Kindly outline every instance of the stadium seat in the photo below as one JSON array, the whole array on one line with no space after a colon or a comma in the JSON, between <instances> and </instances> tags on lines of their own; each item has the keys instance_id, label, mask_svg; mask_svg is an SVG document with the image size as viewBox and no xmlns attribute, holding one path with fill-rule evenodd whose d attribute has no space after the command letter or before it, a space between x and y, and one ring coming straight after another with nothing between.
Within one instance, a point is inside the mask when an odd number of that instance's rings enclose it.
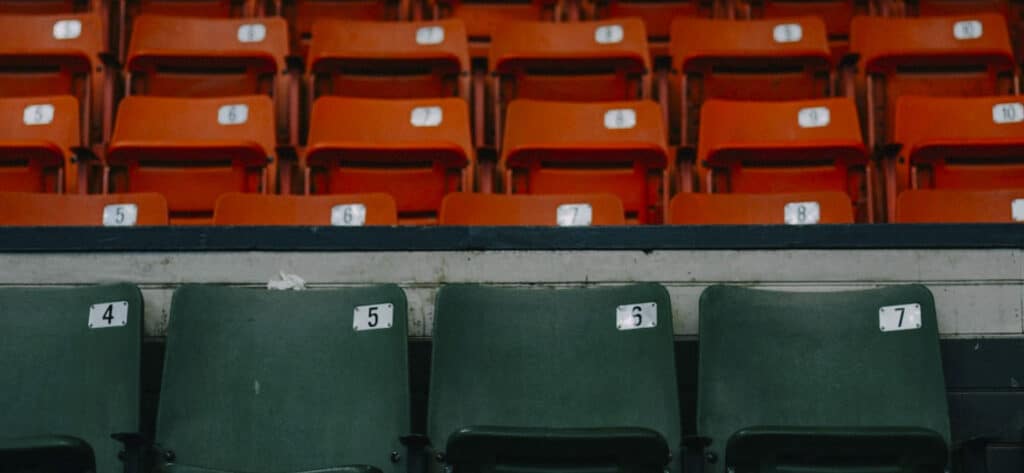
<instances>
[{"instance_id":1,"label":"stadium seat","mask_svg":"<svg viewBox=\"0 0 1024 473\"><path fill-rule=\"evenodd\" d=\"M862 141L856 108L851 98L826 99L778 102L749 102L708 100L703 107L696 166L703 192L711 193L766 193L836 191L846 193L854 204L857 221L873 222L871 166L868 161L868 153ZM679 167L684 183L690 181L691 165L682 162Z\"/></svg>"},{"instance_id":2,"label":"stadium seat","mask_svg":"<svg viewBox=\"0 0 1024 473\"><path fill-rule=\"evenodd\" d=\"M289 52L286 22L279 18L191 18L148 14L137 17L126 61L126 86L128 95L179 97L218 97L263 94L273 97L277 108L278 140L283 143L297 143L299 80L297 74L290 74L285 59Z\"/></svg>"},{"instance_id":3,"label":"stadium seat","mask_svg":"<svg viewBox=\"0 0 1024 473\"><path fill-rule=\"evenodd\" d=\"M819 17L824 21L834 59L839 59L848 52L850 37L850 23L855 14L868 14L870 4L876 0L827 0L817 1L795 0L740 0L735 3L737 11L733 14L738 18L755 18L774 19L813 16Z\"/></svg>"},{"instance_id":4,"label":"stadium seat","mask_svg":"<svg viewBox=\"0 0 1024 473\"><path fill-rule=\"evenodd\" d=\"M562 0L524 0L502 1L462 0L424 0L427 6L429 16L434 19L452 18L461 20L466 26L471 57L475 59L487 59L489 52L489 47L496 29L508 22L529 21L560 21L564 15Z\"/></svg>"},{"instance_id":5,"label":"stadium seat","mask_svg":"<svg viewBox=\"0 0 1024 473\"><path fill-rule=\"evenodd\" d=\"M259 7L264 0L108 0L112 2L119 2L118 17L118 49L123 55L131 39L136 19L143 15L160 15L180 17L209 18L221 18L251 16L261 11Z\"/></svg>"},{"instance_id":6,"label":"stadium seat","mask_svg":"<svg viewBox=\"0 0 1024 473\"><path fill-rule=\"evenodd\" d=\"M552 195L518 195L453 193L447 195L443 201L440 214L440 224L445 225L489 225L494 226L515 225L560 226L625 225L623 206L619 198L610 194Z\"/></svg>"},{"instance_id":7,"label":"stadium seat","mask_svg":"<svg viewBox=\"0 0 1024 473\"><path fill-rule=\"evenodd\" d=\"M389 100L339 97L321 97L313 104L309 137L305 156L307 193L322 194L382 192L394 196L401 223L435 223L444 195L451 192L472 190L475 154L471 144L468 106L464 100L455 98Z\"/></svg>"},{"instance_id":8,"label":"stadium seat","mask_svg":"<svg viewBox=\"0 0 1024 473\"><path fill-rule=\"evenodd\" d=\"M962 16L915 18L856 17L851 26L851 52L859 55L858 73L865 76L867 144L872 148L889 143L897 98L903 95L956 96L964 97L1015 94L1017 73L1005 18L998 14L980 13Z\"/></svg>"},{"instance_id":9,"label":"stadium seat","mask_svg":"<svg viewBox=\"0 0 1024 473\"><path fill-rule=\"evenodd\" d=\"M410 404L407 363L407 311L405 293L396 285L386 285L324 290L278 291L205 285L184 285L175 291L171 305L155 437L161 471L406 473L407 454L399 438L410 433Z\"/></svg>"},{"instance_id":10,"label":"stadium seat","mask_svg":"<svg viewBox=\"0 0 1024 473\"><path fill-rule=\"evenodd\" d=\"M496 148L501 150L500 135L508 105L513 99L526 99L572 101L605 101L642 99L650 97L651 77L651 64L644 25L639 18L572 23L505 22L496 27L490 53L489 66L494 80L492 106Z\"/></svg>"},{"instance_id":11,"label":"stadium seat","mask_svg":"<svg viewBox=\"0 0 1024 473\"><path fill-rule=\"evenodd\" d=\"M75 151L81 144L79 129L79 105L74 97L66 95L48 97L0 98L0 120L7 125L0 127L0 191L47 192L76 192L78 185L78 167L74 159L76 155Z\"/></svg>"},{"instance_id":12,"label":"stadium seat","mask_svg":"<svg viewBox=\"0 0 1024 473\"><path fill-rule=\"evenodd\" d=\"M904 96L899 98L896 107L892 145L885 158L888 209L891 218L897 196L907 189L937 189L980 190L1024 188L1024 102L1017 97L971 97L965 98Z\"/></svg>"},{"instance_id":13,"label":"stadium seat","mask_svg":"<svg viewBox=\"0 0 1024 473\"><path fill-rule=\"evenodd\" d=\"M500 163L506 193L527 194L567 194L612 193L622 200L628 221L642 223L661 223L668 201L668 154L660 108L652 101L607 102L598 103L552 102L520 99L512 102L509 108L507 125Z\"/></svg>"},{"instance_id":14,"label":"stadium seat","mask_svg":"<svg viewBox=\"0 0 1024 473\"><path fill-rule=\"evenodd\" d=\"M899 223L1001 223L1024 222L1024 189L1008 190L907 190L898 195L894 222Z\"/></svg>"},{"instance_id":15,"label":"stadium seat","mask_svg":"<svg viewBox=\"0 0 1024 473\"><path fill-rule=\"evenodd\" d=\"M250 194L242 193L229 193L223 195L217 200L213 220L214 225L269 225L342 226L397 225L397 211L394 199L388 194L368 194L307 196Z\"/></svg>"},{"instance_id":16,"label":"stadium seat","mask_svg":"<svg viewBox=\"0 0 1024 473\"><path fill-rule=\"evenodd\" d=\"M133 285L118 284L75 288L3 288L0 293L0 333L6 334L0 346L0 382L4 387L0 392L3 420L0 430L0 465L8 472L89 472L112 473L124 471L118 456L121 446L111 435L139 433L140 424L140 385L143 306L140 290Z\"/></svg>"},{"instance_id":17,"label":"stadium seat","mask_svg":"<svg viewBox=\"0 0 1024 473\"><path fill-rule=\"evenodd\" d=\"M664 1L652 0L583 0L582 4L588 18L606 20L626 18L639 18L644 22L652 57L662 57L668 55L668 48L671 29L671 24L675 18L692 17L712 17L720 5L718 0L707 1L703 0Z\"/></svg>"},{"instance_id":18,"label":"stadium seat","mask_svg":"<svg viewBox=\"0 0 1024 473\"><path fill-rule=\"evenodd\" d=\"M328 20L317 20L313 26L313 35L307 68L312 80L313 98L326 95L385 98L413 98L458 96L469 100L470 63L466 42L465 28L459 20L448 20L432 22L383 22Z\"/></svg>"},{"instance_id":19,"label":"stadium seat","mask_svg":"<svg viewBox=\"0 0 1024 473\"><path fill-rule=\"evenodd\" d=\"M502 288L473 285L447 285L438 290L434 315L432 370L427 413L427 432L437 457L456 471L619 471L653 473L680 472L680 416L673 348L672 311L668 292L659 284L646 284L578 289L540 289Z\"/></svg>"},{"instance_id":20,"label":"stadium seat","mask_svg":"<svg viewBox=\"0 0 1024 473\"><path fill-rule=\"evenodd\" d=\"M0 97L28 97L70 95L78 100L82 145L99 144L108 136L113 102L111 69L106 68L109 62L102 20L96 13L64 13L49 15L40 14L26 15L0 15Z\"/></svg>"},{"instance_id":21,"label":"stadium seat","mask_svg":"<svg viewBox=\"0 0 1024 473\"><path fill-rule=\"evenodd\" d=\"M276 189L276 156L274 142L273 109L270 99L264 96L250 96L219 98L173 98L132 96L124 99L119 108L118 118L107 156L110 177L105 179L104 188L116 192L159 192L167 198L172 223L209 223L217 197L226 192L255 192L266 193Z\"/></svg>"},{"instance_id":22,"label":"stadium seat","mask_svg":"<svg viewBox=\"0 0 1024 473\"><path fill-rule=\"evenodd\" d=\"M167 201L160 194L116 194L94 195L0 192L0 226L127 226L166 225L168 221Z\"/></svg>"},{"instance_id":23,"label":"stadium seat","mask_svg":"<svg viewBox=\"0 0 1024 473\"><path fill-rule=\"evenodd\" d=\"M709 473L822 471L841 472L942 472L946 466L950 444L950 428L934 302L929 289L915 285L845 292L785 292L712 285L701 294L699 313L700 360L697 383L697 436L694 443L704 443L704 471Z\"/></svg>"},{"instance_id":24,"label":"stadium seat","mask_svg":"<svg viewBox=\"0 0 1024 473\"><path fill-rule=\"evenodd\" d=\"M823 21L815 17L744 21L680 18L673 21L670 50L672 58L673 80L671 93L666 93L662 84L661 97L673 97L669 106L680 117L671 118L680 125L672 126L673 142L693 147L698 134L700 109L706 99L714 98L744 100L790 100L823 98L832 95L833 64Z\"/></svg>"},{"instance_id":25,"label":"stadium seat","mask_svg":"<svg viewBox=\"0 0 1024 473\"><path fill-rule=\"evenodd\" d=\"M726 224L738 225L761 224L789 224L794 225L817 224L854 223L853 212L849 196L841 192L812 192L765 194L725 194L679 193L671 200L668 223L672 224L695 225Z\"/></svg>"},{"instance_id":26,"label":"stadium seat","mask_svg":"<svg viewBox=\"0 0 1024 473\"><path fill-rule=\"evenodd\" d=\"M273 0L273 10L278 12L287 19L291 30L291 44L293 51L301 57L306 57L310 41L313 35L313 26L315 22L325 20L351 20L364 21L403 20L409 17L409 1L393 0Z\"/></svg>"}]
</instances>

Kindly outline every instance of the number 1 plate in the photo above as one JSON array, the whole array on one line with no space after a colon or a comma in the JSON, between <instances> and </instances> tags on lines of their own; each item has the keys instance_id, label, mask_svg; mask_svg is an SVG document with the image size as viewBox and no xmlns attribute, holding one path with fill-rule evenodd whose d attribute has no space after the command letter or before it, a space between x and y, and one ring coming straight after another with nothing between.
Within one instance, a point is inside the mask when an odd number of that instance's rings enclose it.
<instances>
[{"instance_id":1,"label":"number 1 plate","mask_svg":"<svg viewBox=\"0 0 1024 473\"><path fill-rule=\"evenodd\" d=\"M906 304L902 305L884 306L879 309L879 325L882 332L898 331L919 329L921 326L921 309L919 304Z\"/></svg>"},{"instance_id":2,"label":"number 1 plate","mask_svg":"<svg viewBox=\"0 0 1024 473\"><path fill-rule=\"evenodd\" d=\"M622 305L617 307L616 312L616 326L618 330L632 330L637 329L652 328L657 326L657 304L652 301L647 303L641 303Z\"/></svg>"},{"instance_id":3,"label":"number 1 plate","mask_svg":"<svg viewBox=\"0 0 1024 473\"><path fill-rule=\"evenodd\" d=\"M355 331L362 331L383 329L390 328L393 324L393 305L389 303L385 304L380 304L359 306L355 307L353 317L353 327Z\"/></svg>"}]
</instances>

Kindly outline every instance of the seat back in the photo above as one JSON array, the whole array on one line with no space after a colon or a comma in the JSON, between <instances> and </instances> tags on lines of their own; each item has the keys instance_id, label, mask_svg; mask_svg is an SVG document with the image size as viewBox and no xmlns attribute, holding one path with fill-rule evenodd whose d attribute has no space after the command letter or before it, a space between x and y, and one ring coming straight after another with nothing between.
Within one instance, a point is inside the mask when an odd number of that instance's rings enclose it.
<instances>
[{"instance_id":1,"label":"seat back","mask_svg":"<svg viewBox=\"0 0 1024 473\"><path fill-rule=\"evenodd\" d=\"M425 2L432 11L433 18L451 18L460 20L465 24L470 44L470 55L475 60L485 60L489 54L490 43L497 29L505 23L516 21L560 21L564 13L562 1L558 0L521 0L502 2L483 0L440 0L433 2Z\"/></svg>"},{"instance_id":2,"label":"seat back","mask_svg":"<svg viewBox=\"0 0 1024 473\"><path fill-rule=\"evenodd\" d=\"M934 301L928 288L915 285L845 292L783 292L714 285L703 292L700 303L697 434L710 439L706 457L716 456L720 462L705 462L704 472L749 471L941 471L947 460L950 431ZM756 454L773 446L780 447L766 457Z\"/></svg>"},{"instance_id":3,"label":"seat back","mask_svg":"<svg viewBox=\"0 0 1024 473\"><path fill-rule=\"evenodd\" d=\"M661 111L656 103L649 101L634 101L587 103L517 100L510 104L500 164L504 172L506 192L527 194L570 194L609 193L617 195L622 201L629 220L645 223L660 222L667 202L661 189L666 189L665 171L669 162Z\"/></svg>"},{"instance_id":4,"label":"seat back","mask_svg":"<svg viewBox=\"0 0 1024 473\"><path fill-rule=\"evenodd\" d=\"M291 0L282 3L282 16L287 19L291 29L291 44L294 53L302 57L306 57L313 33L313 26L315 22L323 20L391 21L407 19L409 12L404 10L399 2L392 2L385 0Z\"/></svg>"},{"instance_id":5,"label":"seat back","mask_svg":"<svg viewBox=\"0 0 1024 473\"><path fill-rule=\"evenodd\" d=\"M17 193L0 192L0 226L122 226L167 225L168 217L166 200L160 194L116 194L94 195L71 194Z\"/></svg>"},{"instance_id":6,"label":"seat back","mask_svg":"<svg viewBox=\"0 0 1024 473\"><path fill-rule=\"evenodd\" d=\"M833 64L824 22L819 17L798 17L767 20L738 21L723 19L678 18L673 21L670 49L675 78L670 103L674 115L680 113L681 130L673 129L685 145L696 143L700 110L704 100L711 98L742 100L769 101L825 98L831 95L832 69ZM686 109L682 110L680 97L686 97Z\"/></svg>"},{"instance_id":7,"label":"seat back","mask_svg":"<svg viewBox=\"0 0 1024 473\"><path fill-rule=\"evenodd\" d=\"M470 426L491 426L499 428L578 429L641 427L658 432L667 442L675 459L671 471L679 471L680 422L672 340L672 312L667 291L657 283L581 289L541 289L501 288L462 284L444 286L439 290L434 313L433 350L428 409L427 432L436 450L443 450L453 433ZM562 464L569 471L581 465ZM600 466L586 465L601 472Z\"/></svg>"},{"instance_id":8,"label":"seat back","mask_svg":"<svg viewBox=\"0 0 1024 473\"><path fill-rule=\"evenodd\" d=\"M841 58L849 51L850 23L855 14L866 14L868 10L868 2L857 0L834 0L810 1L792 0L788 1L770 0L752 0L734 3L740 9L734 14L739 17L749 16L755 18L773 19L812 16L819 17L824 21L833 57L837 59Z\"/></svg>"},{"instance_id":9,"label":"seat back","mask_svg":"<svg viewBox=\"0 0 1024 473\"><path fill-rule=\"evenodd\" d=\"M443 197L449 192L470 190L473 165L475 160L470 134L468 106L465 101L455 98L385 100L327 96L319 98L313 105L306 159L311 171L310 191L314 193L350 193L383 192L392 195L397 203L400 221L422 223L435 220Z\"/></svg>"},{"instance_id":10,"label":"seat back","mask_svg":"<svg viewBox=\"0 0 1024 473\"><path fill-rule=\"evenodd\" d=\"M894 222L899 223L1008 223L1024 221L1024 188L1010 190L908 190L900 193L897 201Z\"/></svg>"},{"instance_id":11,"label":"seat back","mask_svg":"<svg viewBox=\"0 0 1024 473\"><path fill-rule=\"evenodd\" d=\"M208 223L217 197L226 192L266 192L276 188L274 178L276 171L273 106L269 98L264 96L245 96L221 98L177 98L132 96L124 99L119 108L118 119L106 160L113 167L110 187L115 192L157 192L166 196L173 223Z\"/></svg>"},{"instance_id":12,"label":"seat back","mask_svg":"<svg viewBox=\"0 0 1024 473\"><path fill-rule=\"evenodd\" d=\"M314 23L307 70L314 78L314 96L334 95L387 98L445 97L454 96L469 97L469 75L470 65L465 28L460 20L401 22L385 22L333 20L319 20Z\"/></svg>"},{"instance_id":13,"label":"seat back","mask_svg":"<svg viewBox=\"0 0 1024 473\"><path fill-rule=\"evenodd\" d=\"M859 220L869 219L871 184L866 171L867 153L861 137L857 110L852 100L845 98L776 102L747 102L712 100L705 102L702 115L697 157L697 171L704 191L719 193L760 193L838 191L847 193L856 206Z\"/></svg>"},{"instance_id":14,"label":"seat back","mask_svg":"<svg viewBox=\"0 0 1024 473\"><path fill-rule=\"evenodd\" d=\"M368 465L388 473L406 472L404 455L393 456L392 452L405 452L398 438L410 430L407 358L407 306L403 290L393 285L309 291L273 291L187 284L175 291L172 303L155 438L160 447L174 452L173 458L164 460L169 471L246 471L260 473L287 471L341 471L345 465Z\"/></svg>"},{"instance_id":15,"label":"seat back","mask_svg":"<svg viewBox=\"0 0 1024 473\"><path fill-rule=\"evenodd\" d=\"M721 224L747 225L752 224L786 224L797 225L843 223L853 223L854 219L852 207L849 196L844 192L819 192L752 194L725 194L679 193L671 200L668 223L696 225Z\"/></svg>"},{"instance_id":16,"label":"seat back","mask_svg":"<svg viewBox=\"0 0 1024 473\"><path fill-rule=\"evenodd\" d=\"M14 98L0 98L0 122L7 124L0 128L0 191L41 192L75 191L77 187L77 167L72 159L73 155L72 149L80 145L79 124L79 106L77 100L68 94L58 96Z\"/></svg>"},{"instance_id":17,"label":"seat back","mask_svg":"<svg viewBox=\"0 0 1024 473\"><path fill-rule=\"evenodd\" d=\"M128 283L77 288L2 288L0 294L0 333L8 334L0 346L0 379L5 387L0 392L0 404L4 409L3 437L71 436L82 439L93 448L97 472L117 472L123 469L118 457L121 446L111 434L139 432L141 352L143 317L143 301L138 288Z\"/></svg>"},{"instance_id":18,"label":"seat back","mask_svg":"<svg viewBox=\"0 0 1024 473\"><path fill-rule=\"evenodd\" d=\"M715 8L714 2L705 2L698 0L691 0L675 2L669 2L642 0L609 0L611 1L591 2L594 12L593 17L600 19L614 19L636 17L642 20L647 31L648 40L653 56L658 57L666 55L673 19L684 17L710 17Z\"/></svg>"},{"instance_id":19,"label":"seat back","mask_svg":"<svg viewBox=\"0 0 1024 473\"><path fill-rule=\"evenodd\" d=\"M1014 94L1015 62L1005 18L999 14L980 13L970 15L921 18L856 17L851 25L851 51L860 56L858 71L868 77L867 102L868 146L890 143L897 98L904 95L949 96L967 97Z\"/></svg>"},{"instance_id":20,"label":"seat back","mask_svg":"<svg viewBox=\"0 0 1024 473\"><path fill-rule=\"evenodd\" d=\"M518 195L453 193L447 195L442 204L439 221L443 225L521 225L566 226L621 225L625 224L623 207L619 198L611 194L553 195Z\"/></svg>"},{"instance_id":21,"label":"seat back","mask_svg":"<svg viewBox=\"0 0 1024 473\"><path fill-rule=\"evenodd\" d=\"M389 194L347 194L312 196L277 195L229 193L218 197L213 219L214 225L320 225L342 226L397 225L397 211L394 199Z\"/></svg>"}]
</instances>

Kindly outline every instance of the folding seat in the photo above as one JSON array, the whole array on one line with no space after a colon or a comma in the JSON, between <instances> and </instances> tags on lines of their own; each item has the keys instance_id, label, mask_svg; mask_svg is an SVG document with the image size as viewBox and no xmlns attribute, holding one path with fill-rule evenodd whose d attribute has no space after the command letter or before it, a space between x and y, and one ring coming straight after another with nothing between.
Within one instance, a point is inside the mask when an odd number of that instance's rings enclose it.
<instances>
[{"instance_id":1,"label":"folding seat","mask_svg":"<svg viewBox=\"0 0 1024 473\"><path fill-rule=\"evenodd\" d=\"M0 346L0 382L4 387L0 392L0 464L6 472L82 472L113 473L123 471L123 463L117 458L123 446L112 435L128 439L139 432L141 352L143 317L142 297L138 288L129 283L75 288L0 288L0 333L6 334ZM125 458L138 468L133 455Z\"/></svg>"},{"instance_id":2,"label":"folding seat","mask_svg":"<svg viewBox=\"0 0 1024 473\"><path fill-rule=\"evenodd\" d=\"M114 192L159 192L167 198L172 223L208 223L213 212L216 199L227 191L268 193L276 189L276 156L274 142L273 108L270 99L264 96L252 96L196 99L134 96L125 98L120 105L117 123L107 155L108 174L103 187Z\"/></svg>"},{"instance_id":3,"label":"folding seat","mask_svg":"<svg viewBox=\"0 0 1024 473\"><path fill-rule=\"evenodd\" d=\"M355 20L364 21L403 20L409 17L409 2L392 0L273 0L273 10L278 12L287 19L291 30L291 47L301 57L307 57L306 51L313 35L313 26L315 22L323 20Z\"/></svg>"},{"instance_id":4,"label":"folding seat","mask_svg":"<svg viewBox=\"0 0 1024 473\"><path fill-rule=\"evenodd\" d=\"M99 144L109 135L112 105L113 68L107 66L113 62L107 51L103 22L99 15L92 13L60 13L62 14L0 15L0 97L28 97L70 95L78 100L82 145Z\"/></svg>"},{"instance_id":5,"label":"folding seat","mask_svg":"<svg viewBox=\"0 0 1024 473\"><path fill-rule=\"evenodd\" d=\"M735 2L736 8L735 16L739 18L757 18L774 19L813 16L819 17L824 21L833 57L837 59L841 58L848 52L851 31L850 26L851 21L855 15L869 13L872 1L879 0L827 0L817 1L795 0L746 0Z\"/></svg>"},{"instance_id":6,"label":"folding seat","mask_svg":"<svg viewBox=\"0 0 1024 473\"><path fill-rule=\"evenodd\" d=\"M542 289L502 288L460 284L443 286L438 292L434 314L432 369L428 400L427 431L436 461L456 471L620 471L656 473L680 471L681 426L673 347L672 312L668 292L659 284L646 284L578 289Z\"/></svg>"},{"instance_id":7,"label":"folding seat","mask_svg":"<svg viewBox=\"0 0 1024 473\"><path fill-rule=\"evenodd\" d=\"M447 195L443 201L440 214L440 224L445 225L491 225L495 226L514 225L561 226L625 225L624 210L620 199L613 194L541 195L518 195L453 193Z\"/></svg>"},{"instance_id":8,"label":"folding seat","mask_svg":"<svg viewBox=\"0 0 1024 473\"><path fill-rule=\"evenodd\" d=\"M697 433L691 445L703 445L704 471L709 473L742 472L829 471L944 472L950 448L950 428L934 303L930 290L917 284L847 292L785 292L712 285L701 294L699 313L700 360L697 383Z\"/></svg>"},{"instance_id":9,"label":"folding seat","mask_svg":"<svg viewBox=\"0 0 1024 473\"><path fill-rule=\"evenodd\" d=\"M588 12L587 17L597 19L612 19L636 17L642 20L647 31L649 44L654 57L660 57L668 54L668 46L673 19L685 17L709 17L714 16L721 5L718 0L694 0L672 1L644 0L597 0L583 2L584 7Z\"/></svg>"},{"instance_id":10,"label":"folding seat","mask_svg":"<svg viewBox=\"0 0 1024 473\"><path fill-rule=\"evenodd\" d=\"M530 100L515 100L509 107L504 146L499 163L506 193L525 194L565 194L612 193L622 200L628 222L660 223L668 203L668 151L659 106L651 101L605 102L599 103L553 102Z\"/></svg>"},{"instance_id":11,"label":"folding seat","mask_svg":"<svg viewBox=\"0 0 1024 473\"><path fill-rule=\"evenodd\" d=\"M451 18L461 20L466 26L471 56L475 59L484 59L488 57L490 44L497 29L510 22L531 21L561 21L564 15L565 2L561 0L514 0L510 1L484 0L425 0L430 18L436 19Z\"/></svg>"},{"instance_id":12,"label":"folding seat","mask_svg":"<svg viewBox=\"0 0 1024 473\"><path fill-rule=\"evenodd\" d=\"M896 100L901 95L951 96L969 97L1014 94L1016 89L1015 63L1005 19L999 14L981 13L974 15L921 18L856 17L851 28L851 52L859 55L858 73L865 76L867 144L873 148L888 143L891 133Z\"/></svg>"},{"instance_id":13,"label":"folding seat","mask_svg":"<svg viewBox=\"0 0 1024 473\"><path fill-rule=\"evenodd\" d=\"M1008 223L1024 221L1024 189L1008 190L908 190L900 193L897 199L894 223Z\"/></svg>"},{"instance_id":14,"label":"folding seat","mask_svg":"<svg viewBox=\"0 0 1024 473\"><path fill-rule=\"evenodd\" d=\"M397 213L395 201L390 195L379 193L366 194L309 196L251 194L240 193L230 193L221 195L216 204L213 220L214 225L282 225L327 226L397 225Z\"/></svg>"},{"instance_id":15,"label":"folding seat","mask_svg":"<svg viewBox=\"0 0 1024 473\"><path fill-rule=\"evenodd\" d=\"M283 143L297 143L299 80L297 74L291 74L285 61L289 51L286 22L279 18L187 18L170 16L142 15L135 22L135 28L126 60L126 90L129 95L180 97L218 97L257 94L265 94L274 98L278 112L279 141Z\"/></svg>"},{"instance_id":16,"label":"folding seat","mask_svg":"<svg viewBox=\"0 0 1024 473\"><path fill-rule=\"evenodd\" d=\"M386 98L413 98L458 96L468 100L470 90L470 62L467 49L465 28L459 20L447 20L431 22L385 22L321 20L314 23L307 68L313 97L329 95Z\"/></svg>"},{"instance_id":17,"label":"folding seat","mask_svg":"<svg viewBox=\"0 0 1024 473\"><path fill-rule=\"evenodd\" d=\"M451 192L472 190L475 154L471 144L468 107L465 101L455 98L387 100L339 97L322 97L315 102L312 109L309 138L305 156L307 193L324 194L380 192L389 193L396 201L401 223L435 223L444 195Z\"/></svg>"},{"instance_id":18,"label":"folding seat","mask_svg":"<svg viewBox=\"0 0 1024 473\"><path fill-rule=\"evenodd\" d=\"M396 285L386 285L324 290L276 291L206 285L185 285L175 291L172 301L154 442L161 471L195 471L405 473L408 454L399 439L411 429L407 360L407 307L404 292Z\"/></svg>"},{"instance_id":19,"label":"folding seat","mask_svg":"<svg viewBox=\"0 0 1024 473\"><path fill-rule=\"evenodd\" d=\"M668 222L672 224L695 225L724 224L742 225L759 224L785 224L796 225L854 223L854 218L850 198L845 193L833 191L813 192L763 194L723 194L679 193L671 200Z\"/></svg>"},{"instance_id":20,"label":"folding seat","mask_svg":"<svg viewBox=\"0 0 1024 473\"><path fill-rule=\"evenodd\" d=\"M143 14L181 17L220 18L251 16L262 11L260 7L264 0L109 0L119 2L118 17L118 47L121 54L125 52L131 38L136 19Z\"/></svg>"},{"instance_id":21,"label":"folding seat","mask_svg":"<svg viewBox=\"0 0 1024 473\"><path fill-rule=\"evenodd\" d=\"M167 203L163 196L154 193L92 195L0 192L0 226L127 226L166 225L168 221Z\"/></svg>"},{"instance_id":22,"label":"folding seat","mask_svg":"<svg viewBox=\"0 0 1024 473\"><path fill-rule=\"evenodd\" d=\"M76 153L81 144L79 129L79 105L74 97L67 95L59 96L16 98L0 98L0 120L7 125L0 127L0 191L49 192L72 192L78 189L78 166L75 161Z\"/></svg>"},{"instance_id":23,"label":"folding seat","mask_svg":"<svg viewBox=\"0 0 1024 473\"><path fill-rule=\"evenodd\" d=\"M698 135L700 109L704 101L711 98L768 101L807 99L829 97L833 92L833 63L823 22L817 16L781 19L744 21L680 18L672 22L672 38L670 48L674 73L671 95L662 90L661 97L672 97L670 109L679 114L678 125L672 127L673 141L692 147Z\"/></svg>"},{"instance_id":24,"label":"folding seat","mask_svg":"<svg viewBox=\"0 0 1024 473\"><path fill-rule=\"evenodd\" d=\"M643 21L634 17L615 20L593 21L575 23L505 22L496 28L490 53L489 66L494 80L492 101L496 148L499 149L504 116L509 103L515 99L530 99L564 101L606 101L642 99L650 97L651 77L651 64Z\"/></svg>"},{"instance_id":25,"label":"folding seat","mask_svg":"<svg viewBox=\"0 0 1024 473\"><path fill-rule=\"evenodd\" d=\"M857 221L873 222L872 194L872 169L861 135L856 108L851 98L826 99L778 102L748 102L708 100L703 107L696 168L704 193L763 193L836 191L846 193L854 206ZM689 175L693 173L689 165L680 164L680 174L684 176L683 183L692 182Z\"/></svg>"}]
</instances>

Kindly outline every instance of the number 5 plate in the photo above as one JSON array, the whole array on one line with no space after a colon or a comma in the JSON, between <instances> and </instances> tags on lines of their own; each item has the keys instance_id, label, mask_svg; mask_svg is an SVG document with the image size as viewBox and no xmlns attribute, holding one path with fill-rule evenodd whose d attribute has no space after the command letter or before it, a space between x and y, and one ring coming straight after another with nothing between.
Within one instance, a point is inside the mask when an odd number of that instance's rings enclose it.
<instances>
[{"instance_id":1,"label":"number 5 plate","mask_svg":"<svg viewBox=\"0 0 1024 473\"><path fill-rule=\"evenodd\" d=\"M884 306L879 309L879 324L881 332L885 332L920 329L921 325L921 310L919 304L906 304L902 305Z\"/></svg>"},{"instance_id":2,"label":"number 5 plate","mask_svg":"<svg viewBox=\"0 0 1024 473\"><path fill-rule=\"evenodd\" d=\"M657 326L657 304L653 302L630 304L618 306L616 310L616 326L618 330L630 330L648 328L652 328Z\"/></svg>"},{"instance_id":3,"label":"number 5 plate","mask_svg":"<svg viewBox=\"0 0 1024 473\"><path fill-rule=\"evenodd\" d=\"M359 306L355 307L353 317L353 327L355 331L359 331L374 330L390 328L393 323L393 305L389 303L385 304L380 304Z\"/></svg>"}]
</instances>

